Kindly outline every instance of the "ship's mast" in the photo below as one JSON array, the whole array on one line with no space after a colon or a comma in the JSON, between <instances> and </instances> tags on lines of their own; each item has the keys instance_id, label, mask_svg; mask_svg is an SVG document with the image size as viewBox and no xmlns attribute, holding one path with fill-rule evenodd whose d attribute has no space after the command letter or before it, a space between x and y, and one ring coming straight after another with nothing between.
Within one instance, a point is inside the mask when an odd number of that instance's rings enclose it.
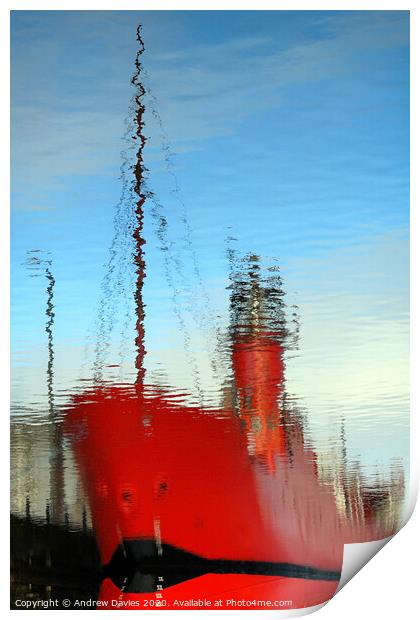
<instances>
[{"instance_id":1,"label":"ship's mast","mask_svg":"<svg viewBox=\"0 0 420 620\"><path fill-rule=\"evenodd\" d=\"M63 440L62 429L58 419L54 395L54 329L55 313L54 296L56 280L53 274L53 268L52 259L48 258L49 252L45 254L39 250L32 250L27 252L27 259L25 263L33 273L33 277L45 276L47 281L45 314L46 318L45 331L47 338L47 345L48 357L46 373L46 380L48 411L48 425L50 457L50 488L46 511L48 519L55 523L61 523L64 517L65 503L65 486ZM28 515L30 510L30 497L27 497L27 509Z\"/></svg>"},{"instance_id":2,"label":"ship's mast","mask_svg":"<svg viewBox=\"0 0 420 620\"><path fill-rule=\"evenodd\" d=\"M136 385L143 384L145 371L144 366L145 347L144 342L144 321L145 313L142 293L145 275L145 262L143 245L146 243L143 237L144 213L144 206L146 195L143 189L144 179L146 170L143 158L143 152L146 140L143 132L145 107L143 101L146 92L141 80L141 74L142 68L141 57L145 49L141 32L141 26L138 25L136 35L137 41L139 45L135 61L135 71L132 77L131 82L136 90L134 98L135 102L135 134L134 138L137 142L136 161L133 167L134 171L134 192L136 196L136 206L135 210L136 220L134 232L135 246L134 259L136 271L136 283L134 295L136 308L136 335L135 339L136 351L135 366L137 370Z\"/></svg>"}]
</instances>

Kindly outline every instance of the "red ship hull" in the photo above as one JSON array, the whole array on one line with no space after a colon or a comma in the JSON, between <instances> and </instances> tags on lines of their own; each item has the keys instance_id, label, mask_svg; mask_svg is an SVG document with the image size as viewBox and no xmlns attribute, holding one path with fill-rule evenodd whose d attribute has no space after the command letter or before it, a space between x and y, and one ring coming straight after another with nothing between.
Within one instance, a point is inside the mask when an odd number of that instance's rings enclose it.
<instances>
[{"instance_id":1,"label":"red ship hull","mask_svg":"<svg viewBox=\"0 0 420 620\"><path fill-rule=\"evenodd\" d=\"M282 534L282 521L292 518L286 511L275 525L267 516L271 507L262 504L255 469L247 450L246 438L241 421L232 411L206 411L186 404L156 389L106 388L78 397L66 421L87 491L96 535L103 565L108 565L122 540L154 540L157 545L168 544L208 560L266 562L308 566L321 570L339 572L341 568L342 544L330 549L308 549ZM209 573L165 587L165 578L158 580L152 592L126 592L106 577L102 584L99 599L113 608L157 607L170 609L186 608L196 608L194 602L206 600L205 608L280 608L283 601L292 601L284 606L296 608L315 605L330 599L338 586L338 579L321 579L295 578L281 575L217 574ZM276 484L276 478L270 477L270 484Z\"/></svg>"}]
</instances>

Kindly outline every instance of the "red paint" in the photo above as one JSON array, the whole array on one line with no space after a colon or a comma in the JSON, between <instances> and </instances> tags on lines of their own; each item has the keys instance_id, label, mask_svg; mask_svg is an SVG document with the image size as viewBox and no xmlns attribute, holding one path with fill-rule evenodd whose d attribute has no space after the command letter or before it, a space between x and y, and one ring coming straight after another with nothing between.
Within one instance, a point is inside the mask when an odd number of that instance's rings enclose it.
<instances>
[{"instance_id":1,"label":"red paint","mask_svg":"<svg viewBox=\"0 0 420 620\"><path fill-rule=\"evenodd\" d=\"M268 334L255 334L240 338L233 344L232 357L237 406L206 410L186 404L183 399L158 387L142 385L99 388L76 398L66 422L87 491L102 562L107 564L122 538L160 537L161 541L209 559L247 560L291 563L340 572L342 563L343 543L377 539L389 534L385 529L363 521L363 498L349 497L354 516L346 517L338 511L334 489L319 479L315 452L305 444L302 419L298 412L283 411L280 406L284 388L284 366L282 345ZM272 601L283 599L292 600L295 608L317 604L331 598L338 582L243 575L205 575L162 590L168 609L174 599L202 598L223 599L225 608L234 608L225 602L230 598ZM108 578L101 586L101 600L157 601L157 594L122 594Z\"/></svg>"},{"instance_id":2,"label":"red paint","mask_svg":"<svg viewBox=\"0 0 420 620\"><path fill-rule=\"evenodd\" d=\"M261 503L255 468L249 453L249 428L254 417L259 415L262 430L256 457L273 467L273 458L285 454L285 430L279 423L278 400L281 394L284 368L281 349L274 339L253 337L236 344L232 352L236 387L239 399L239 413L228 409L207 411L187 405L159 388L132 386L98 389L77 398L66 422L74 447L87 490L102 562L107 564L122 538L155 537L158 522L162 541L211 559L254 560L308 564L305 550L281 534L282 522L273 524L267 517L271 507ZM238 575L206 575L163 590L165 599L208 596L214 599L230 595L251 600L258 596L271 601L281 598L293 599L295 607L315 604L331 597L338 583L294 579ZM341 555L332 561L328 554L310 558L318 568L341 570ZM115 598L117 588L107 579L101 588L101 599ZM125 594L123 600L156 600L156 595ZM282 518L291 517L286 511Z\"/></svg>"},{"instance_id":3,"label":"red paint","mask_svg":"<svg viewBox=\"0 0 420 620\"><path fill-rule=\"evenodd\" d=\"M248 436L255 443L255 453L258 459L266 464L267 468L272 472L275 468L275 457L280 455L284 456L286 448L286 440L284 427L281 423L279 408L279 400L283 394L284 370L283 349L273 335L257 333L243 337L234 342L232 357L239 414L245 420Z\"/></svg>"},{"instance_id":4,"label":"red paint","mask_svg":"<svg viewBox=\"0 0 420 620\"><path fill-rule=\"evenodd\" d=\"M281 562L294 562L305 558L304 550L294 549L289 540L274 534L264 515L269 506L261 506L256 487L255 472L248 455L245 435L241 430L240 420L227 411L206 412L176 402L167 395L158 392L147 397L137 394L134 388L109 388L78 398L74 410L67 420L67 428L73 437L80 436L74 443L77 459L86 484L98 543L103 563L107 564L122 538L154 537L157 518L162 541L208 558L242 559ZM164 597L212 596L216 598L234 591L240 592L240 597L253 599L259 594L268 600L293 596L295 607L313 603L326 594L326 598L332 595L338 583L314 581L310 586L306 580L236 575L207 575L164 590ZM101 599L108 597L115 598L115 587L108 579L101 591ZM131 600L155 599L156 595L130 595L122 596ZM317 568L332 568L321 557ZM341 562L337 561L333 569L340 570Z\"/></svg>"}]
</instances>

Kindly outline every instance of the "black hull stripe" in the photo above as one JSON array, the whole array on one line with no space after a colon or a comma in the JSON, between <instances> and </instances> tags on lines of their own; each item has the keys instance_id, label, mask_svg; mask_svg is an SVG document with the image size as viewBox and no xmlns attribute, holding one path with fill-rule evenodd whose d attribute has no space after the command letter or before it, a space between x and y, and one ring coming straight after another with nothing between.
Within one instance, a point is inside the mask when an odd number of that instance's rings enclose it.
<instances>
[{"instance_id":1,"label":"black hull stripe","mask_svg":"<svg viewBox=\"0 0 420 620\"><path fill-rule=\"evenodd\" d=\"M311 580L340 581L341 572L320 569L315 567L289 563L281 563L243 560L207 559L171 545L164 544L161 548L161 555L157 554L155 541L149 540L125 540L117 549L112 558L110 563L103 568L103 577L109 577L120 589L125 583L124 592L154 592L156 584L160 582L165 588L207 574L235 574L285 577Z\"/></svg>"}]
</instances>

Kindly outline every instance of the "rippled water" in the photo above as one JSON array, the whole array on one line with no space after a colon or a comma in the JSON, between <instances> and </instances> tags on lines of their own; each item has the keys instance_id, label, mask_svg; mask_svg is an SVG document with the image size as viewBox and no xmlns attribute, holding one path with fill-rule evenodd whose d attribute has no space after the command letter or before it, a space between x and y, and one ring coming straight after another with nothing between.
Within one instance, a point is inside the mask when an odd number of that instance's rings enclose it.
<instances>
[{"instance_id":1,"label":"rippled water","mask_svg":"<svg viewBox=\"0 0 420 620\"><path fill-rule=\"evenodd\" d=\"M201 16L182 13L22 13L13 17L14 145L12 420L11 425L14 588L29 597L67 591L93 595L104 577L99 565L108 566L100 591L104 601L116 591L156 593L158 586L180 588L198 578L197 594L233 587L252 587L253 574L310 583L304 593L292 587L296 607L314 604L333 594L340 576L343 543L376 540L394 533L402 522L408 485L408 338L406 161L406 96L406 18L404 13L277 12L271 22L259 12L250 32L249 13ZM68 575L53 551L79 544L90 552L80 552ZM79 48L64 67L51 55L51 76L41 79L49 49L60 55L75 40ZM374 77L367 76L359 55L364 54ZM81 577L86 569L94 576L87 586ZM370 32L369 44L358 36Z\"/></svg>"}]
</instances>

